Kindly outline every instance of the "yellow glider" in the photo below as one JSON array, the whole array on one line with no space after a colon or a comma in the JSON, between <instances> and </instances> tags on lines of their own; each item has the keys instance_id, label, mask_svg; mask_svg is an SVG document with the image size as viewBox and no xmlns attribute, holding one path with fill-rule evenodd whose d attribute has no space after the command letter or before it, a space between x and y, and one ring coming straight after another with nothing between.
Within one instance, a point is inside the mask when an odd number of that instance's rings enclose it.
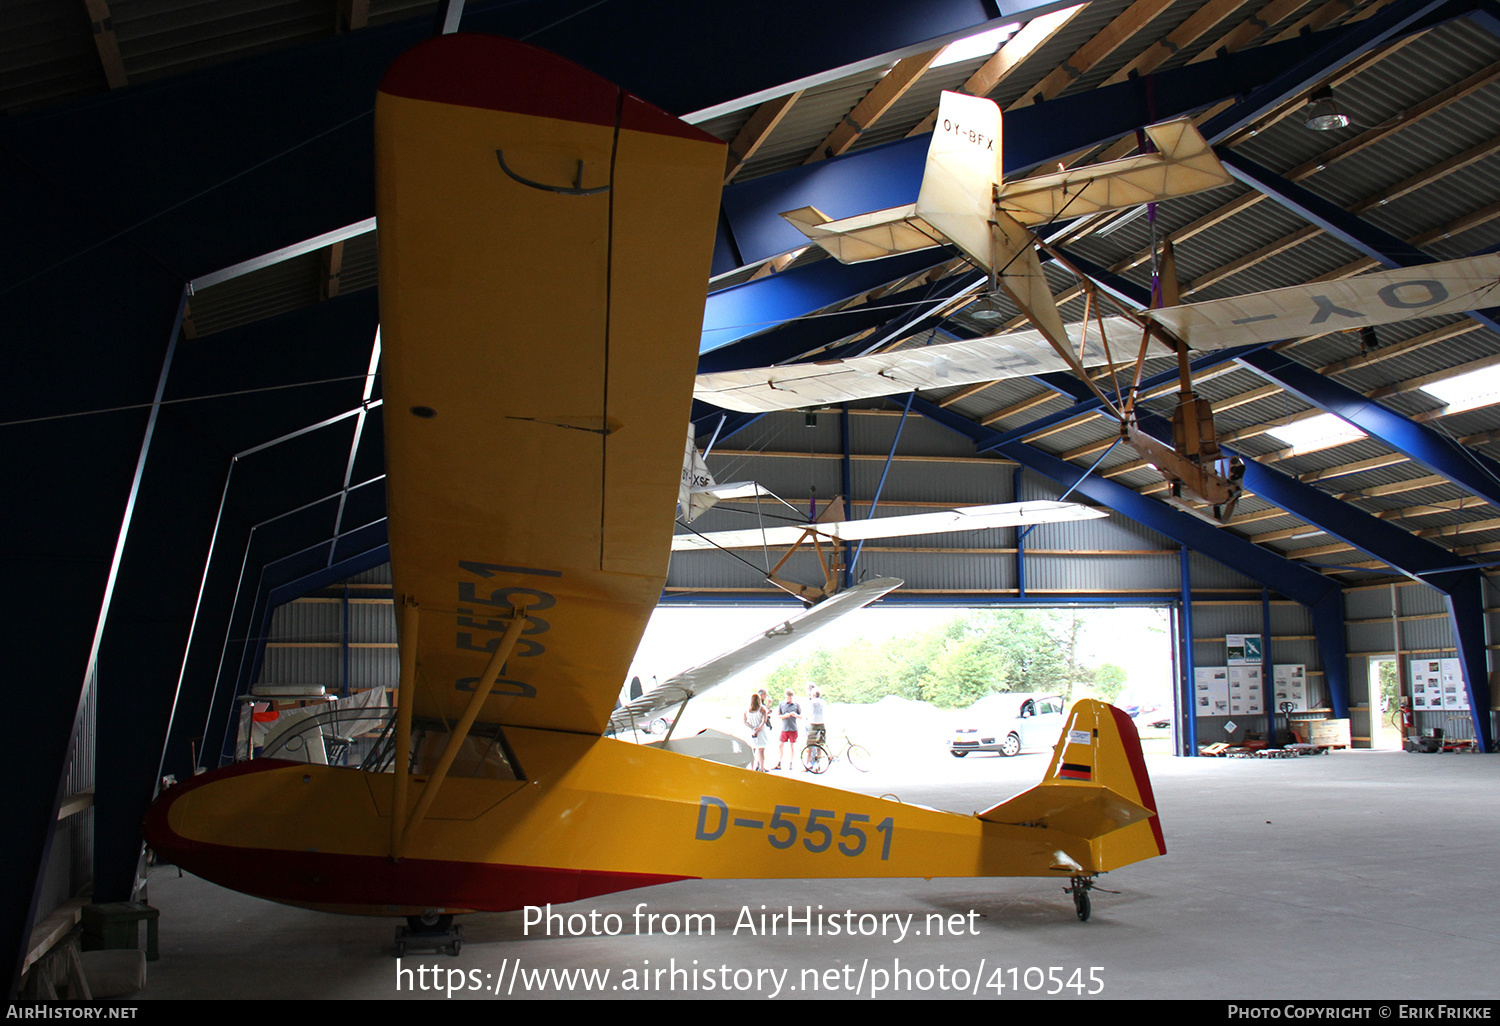
<instances>
[{"instance_id":1,"label":"yellow glider","mask_svg":"<svg viewBox=\"0 0 1500 1026\"><path fill-rule=\"evenodd\" d=\"M724 156L721 144L571 63L519 42L453 34L425 42L397 60L379 87L376 127L389 532L402 655L398 715L361 769L258 759L204 774L162 793L147 817L146 838L162 857L215 882L272 900L349 912L390 915L516 909L686 878L1033 875L1069 877L1083 917L1092 875L1165 852L1133 724L1112 706L1086 701L1075 707L1043 784L976 817L947 814L706 762L601 736L640 635L664 585Z\"/></svg>"}]
</instances>

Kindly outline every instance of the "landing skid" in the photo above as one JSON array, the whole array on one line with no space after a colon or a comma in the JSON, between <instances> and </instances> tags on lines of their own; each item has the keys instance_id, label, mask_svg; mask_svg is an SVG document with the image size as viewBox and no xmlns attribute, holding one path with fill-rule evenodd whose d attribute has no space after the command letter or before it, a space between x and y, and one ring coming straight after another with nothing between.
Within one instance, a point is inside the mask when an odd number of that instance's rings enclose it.
<instances>
[{"instance_id":1,"label":"landing skid","mask_svg":"<svg viewBox=\"0 0 1500 1026\"><path fill-rule=\"evenodd\" d=\"M452 914L428 914L407 917L407 925L395 927L395 947L397 957L405 956L409 949L444 952L455 957L461 952L463 940L462 927L454 924Z\"/></svg>"}]
</instances>

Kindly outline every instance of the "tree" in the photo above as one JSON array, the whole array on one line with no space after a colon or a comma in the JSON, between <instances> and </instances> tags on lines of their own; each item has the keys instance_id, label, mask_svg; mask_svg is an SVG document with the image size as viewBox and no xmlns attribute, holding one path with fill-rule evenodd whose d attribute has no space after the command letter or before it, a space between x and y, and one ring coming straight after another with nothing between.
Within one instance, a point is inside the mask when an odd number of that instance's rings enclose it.
<instances>
[{"instance_id":1,"label":"tree","mask_svg":"<svg viewBox=\"0 0 1500 1026\"><path fill-rule=\"evenodd\" d=\"M866 638L834 649L820 648L779 665L766 677L766 687L777 697L788 688L801 695L814 683L831 702L870 703L891 694L928 702L942 708L964 707L989 694L1011 691L1058 693L1070 698L1075 684L1090 682L1096 673L1078 660L1078 643L1086 618L1079 610L998 609L965 611L934 627L913 634L874 641Z\"/></svg>"},{"instance_id":2,"label":"tree","mask_svg":"<svg viewBox=\"0 0 1500 1026\"><path fill-rule=\"evenodd\" d=\"M1093 677L1093 690L1097 698L1112 704L1116 703L1124 689L1126 682L1126 671L1115 663L1105 663L1096 670Z\"/></svg>"}]
</instances>

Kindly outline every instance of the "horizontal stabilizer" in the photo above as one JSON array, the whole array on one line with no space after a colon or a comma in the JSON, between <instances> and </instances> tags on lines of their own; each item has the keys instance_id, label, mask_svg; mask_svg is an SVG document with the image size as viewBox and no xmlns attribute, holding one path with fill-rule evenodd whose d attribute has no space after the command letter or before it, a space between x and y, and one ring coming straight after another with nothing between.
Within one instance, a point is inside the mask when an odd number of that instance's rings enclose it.
<instances>
[{"instance_id":1,"label":"horizontal stabilizer","mask_svg":"<svg viewBox=\"0 0 1500 1026\"><path fill-rule=\"evenodd\" d=\"M1120 710L1101 701L1081 700L1071 708L1042 783L977 815L979 819L992 823L1046 828L1089 840L1095 848L1094 860L1099 870L1107 870L1166 853L1165 844L1156 812L1156 805L1134 723Z\"/></svg>"},{"instance_id":2,"label":"horizontal stabilizer","mask_svg":"<svg viewBox=\"0 0 1500 1026\"><path fill-rule=\"evenodd\" d=\"M1079 504L1051 501L1033 501L970 507L901 516L718 532L678 534L673 537L673 551L684 551L717 548L777 547L795 544L813 529L822 540L853 541L988 529L992 528L1099 518L1108 515L1103 511Z\"/></svg>"},{"instance_id":3,"label":"horizontal stabilizer","mask_svg":"<svg viewBox=\"0 0 1500 1026\"><path fill-rule=\"evenodd\" d=\"M782 213L782 217L842 263L855 263L943 245L946 240L935 230L915 216L914 204L832 221L815 208L809 207Z\"/></svg>"},{"instance_id":4,"label":"horizontal stabilizer","mask_svg":"<svg viewBox=\"0 0 1500 1026\"><path fill-rule=\"evenodd\" d=\"M989 822L1039 825L1087 838L1097 837L1151 817L1151 811L1105 787L1096 787L1081 795L1077 789L1053 784L1041 784L980 815L981 819Z\"/></svg>"},{"instance_id":5,"label":"horizontal stabilizer","mask_svg":"<svg viewBox=\"0 0 1500 1026\"><path fill-rule=\"evenodd\" d=\"M901 585L903 581L893 578L876 578L851 587L757 635L731 650L677 674L650 692L616 709L610 719L610 730L616 734L628 732L634 723L652 719L692 697L703 693L847 614L870 604Z\"/></svg>"},{"instance_id":6,"label":"horizontal stabilizer","mask_svg":"<svg viewBox=\"0 0 1500 1026\"><path fill-rule=\"evenodd\" d=\"M721 501L763 497L782 501L767 489L753 481L721 484L716 481L695 445L693 426L690 422L688 426L681 480L678 493L679 512L685 522L691 522Z\"/></svg>"},{"instance_id":7,"label":"horizontal stabilizer","mask_svg":"<svg viewBox=\"0 0 1500 1026\"><path fill-rule=\"evenodd\" d=\"M648 746L709 761L739 767L744 766L750 759L750 746L748 742L729 734L714 729L705 729L694 735L647 742Z\"/></svg>"},{"instance_id":8,"label":"horizontal stabilizer","mask_svg":"<svg viewBox=\"0 0 1500 1026\"><path fill-rule=\"evenodd\" d=\"M843 263L861 262L942 245L953 245L986 271L1000 272L1015 261L1009 250L1031 243L1027 228L1061 217L1070 218L1138 206L1232 184L1233 180L1191 121L1185 118L1146 127L1156 152L1002 183L1001 110L992 100L951 92L943 92L916 203L833 220L812 206L786 212L780 216ZM1016 226L1007 244L997 249L993 229L998 214L1004 214Z\"/></svg>"}]
</instances>

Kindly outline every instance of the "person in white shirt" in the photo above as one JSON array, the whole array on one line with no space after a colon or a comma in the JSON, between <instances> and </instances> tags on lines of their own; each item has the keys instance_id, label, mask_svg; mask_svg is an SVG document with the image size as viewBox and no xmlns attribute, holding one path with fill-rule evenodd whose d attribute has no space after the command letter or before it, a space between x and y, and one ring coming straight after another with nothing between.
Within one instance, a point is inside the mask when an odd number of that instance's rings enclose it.
<instances>
[{"instance_id":1,"label":"person in white shirt","mask_svg":"<svg viewBox=\"0 0 1500 1026\"><path fill-rule=\"evenodd\" d=\"M752 759L749 769L766 772L765 755L769 737L769 726L770 716L768 710L761 704L761 695L752 692L748 709L743 715L743 722L749 731L752 750Z\"/></svg>"},{"instance_id":2,"label":"person in white shirt","mask_svg":"<svg viewBox=\"0 0 1500 1026\"><path fill-rule=\"evenodd\" d=\"M823 744L826 737L826 704L821 697L820 689L814 686L809 688L808 735L808 742Z\"/></svg>"}]
</instances>

